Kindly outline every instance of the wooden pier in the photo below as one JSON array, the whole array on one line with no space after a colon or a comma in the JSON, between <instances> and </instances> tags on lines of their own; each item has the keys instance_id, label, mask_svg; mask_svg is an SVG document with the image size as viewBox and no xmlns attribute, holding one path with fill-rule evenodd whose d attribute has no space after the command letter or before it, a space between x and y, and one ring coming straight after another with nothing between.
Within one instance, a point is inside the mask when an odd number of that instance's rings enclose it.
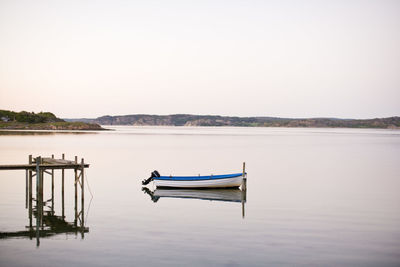
<instances>
[{"instance_id":1,"label":"wooden pier","mask_svg":"<svg viewBox=\"0 0 400 267\"><path fill-rule=\"evenodd\" d=\"M64 154L62 154L62 159L55 159L53 154L51 157L33 157L29 154L28 164L8 165L0 165L0 170L25 170L26 174L26 208L29 209L29 231L23 231L11 233L0 233L0 238L4 238L16 236L27 236L31 237L35 233L38 247L40 243L39 238L52 233L69 232L80 232L83 238L88 229L85 225L84 218L84 180L85 176L84 169L89 167L89 164L85 163L83 157L79 163L76 155L74 160L66 160ZM65 171L69 169L74 170L74 202L75 218L73 224L65 221L65 211L64 193ZM61 170L61 186L62 216L55 216L54 207L54 186L55 170ZM51 211L44 211L44 207L46 206L48 201L43 201L44 181L44 175L47 174L51 176ZM78 213L78 183L81 190L81 201L80 210ZM50 222L57 222L58 226L62 225L62 228L54 230ZM33 197L33 178L36 177L35 181L36 189L36 198ZM34 227L32 222L34 216L36 219L36 227ZM33 199L37 203L33 208ZM48 226L49 230L45 230L44 226Z\"/></svg>"},{"instance_id":2,"label":"wooden pier","mask_svg":"<svg viewBox=\"0 0 400 267\"><path fill-rule=\"evenodd\" d=\"M50 158L42 157L44 158L41 158L42 163L39 163L39 169L74 169L81 168L82 164L74 161L62 159L58 159ZM13 164L5 165L0 165L0 170L36 170L38 161L30 156L30 160L31 162L27 164L21 164L11 165ZM84 164L84 168L88 168L90 164Z\"/></svg>"}]
</instances>

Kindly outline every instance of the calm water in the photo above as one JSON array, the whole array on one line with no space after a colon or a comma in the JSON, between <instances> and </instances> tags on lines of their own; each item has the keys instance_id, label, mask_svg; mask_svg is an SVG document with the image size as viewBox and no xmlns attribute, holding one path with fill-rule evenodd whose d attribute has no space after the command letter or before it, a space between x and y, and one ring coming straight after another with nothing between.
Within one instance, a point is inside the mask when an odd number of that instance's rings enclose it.
<instances>
[{"instance_id":1,"label":"calm water","mask_svg":"<svg viewBox=\"0 0 400 267\"><path fill-rule=\"evenodd\" d=\"M29 154L60 157L63 152L69 160L77 155L92 165L86 172L85 224L90 230L83 236L79 233L60 233L41 238L39 247L34 237L10 237L14 233L29 230L29 216L25 204L25 171L0 171L0 266L125 266L142 265L261 266L269 265L304 266L400 266L400 131L391 130L320 129L246 128L132 127L114 127L117 131L109 132L75 134L68 133L50 134L0 135L0 164L27 163ZM143 190L140 182L156 169L162 174L186 175L232 173L241 171L243 160L247 164L248 180L244 219L242 214L241 191L169 192L157 191L150 185L148 191L158 196L153 198ZM73 171L67 171L65 181L65 221L74 222ZM61 216L60 171L56 171L54 208L56 215ZM45 200L51 198L51 178L47 175L45 179Z\"/></svg>"}]
</instances>

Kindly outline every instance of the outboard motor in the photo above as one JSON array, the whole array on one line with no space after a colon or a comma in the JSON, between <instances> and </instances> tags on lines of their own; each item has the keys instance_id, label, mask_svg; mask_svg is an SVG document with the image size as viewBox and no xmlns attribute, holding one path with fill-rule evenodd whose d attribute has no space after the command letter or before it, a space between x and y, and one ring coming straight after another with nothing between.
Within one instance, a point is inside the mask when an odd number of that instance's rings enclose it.
<instances>
[{"instance_id":1,"label":"outboard motor","mask_svg":"<svg viewBox=\"0 0 400 267\"><path fill-rule=\"evenodd\" d=\"M150 177L142 181L142 185L146 185L150 183L153 179L153 178L158 177L160 177L160 175L158 171L156 170L152 172Z\"/></svg>"}]
</instances>

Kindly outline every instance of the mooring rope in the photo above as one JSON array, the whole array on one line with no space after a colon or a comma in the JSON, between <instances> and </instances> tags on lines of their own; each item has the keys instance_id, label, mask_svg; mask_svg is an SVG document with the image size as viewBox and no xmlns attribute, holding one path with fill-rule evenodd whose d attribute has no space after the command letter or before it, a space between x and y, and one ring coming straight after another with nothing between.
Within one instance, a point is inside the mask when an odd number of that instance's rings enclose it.
<instances>
[{"instance_id":1,"label":"mooring rope","mask_svg":"<svg viewBox=\"0 0 400 267\"><path fill-rule=\"evenodd\" d=\"M91 198L89 203L88 208L86 215L85 221L87 224L88 220L88 216L91 205L93 198L93 196L90 186L88 179L88 174L87 171L85 176L84 177L86 178L86 182L90 195L91 193Z\"/></svg>"},{"instance_id":2,"label":"mooring rope","mask_svg":"<svg viewBox=\"0 0 400 267\"><path fill-rule=\"evenodd\" d=\"M90 193L92 198L93 198L93 196L89 183L88 178L88 174L86 171L86 176L85 174L88 189Z\"/></svg>"}]
</instances>

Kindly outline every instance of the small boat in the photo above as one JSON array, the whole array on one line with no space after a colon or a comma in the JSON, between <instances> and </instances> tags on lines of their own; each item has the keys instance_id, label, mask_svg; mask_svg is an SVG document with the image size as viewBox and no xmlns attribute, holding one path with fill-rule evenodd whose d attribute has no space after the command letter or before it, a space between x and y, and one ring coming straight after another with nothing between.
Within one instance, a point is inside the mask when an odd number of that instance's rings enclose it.
<instances>
[{"instance_id":1,"label":"small boat","mask_svg":"<svg viewBox=\"0 0 400 267\"><path fill-rule=\"evenodd\" d=\"M152 181L154 181L156 187L184 188L233 188L238 187L242 184L244 176L246 176L246 173L239 173L218 175L200 176L161 176L157 171L153 171L150 178L146 179L141 184L146 185Z\"/></svg>"}]
</instances>

